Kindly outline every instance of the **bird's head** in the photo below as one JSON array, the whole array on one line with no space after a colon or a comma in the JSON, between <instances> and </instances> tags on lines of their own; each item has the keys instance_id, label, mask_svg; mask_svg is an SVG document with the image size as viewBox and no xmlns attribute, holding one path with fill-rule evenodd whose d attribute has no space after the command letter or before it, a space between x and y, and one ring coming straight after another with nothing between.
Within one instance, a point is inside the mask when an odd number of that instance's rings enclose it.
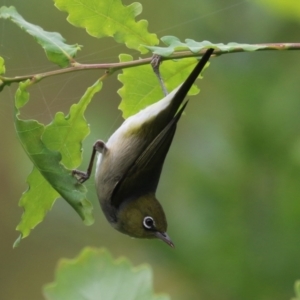
<instances>
[{"instance_id":1,"label":"bird's head","mask_svg":"<svg viewBox=\"0 0 300 300\"><path fill-rule=\"evenodd\" d=\"M152 193L147 195L143 195L135 199L126 201L123 202L119 209L118 215L118 219L116 228L123 233L136 238L156 238L160 239L172 247L174 247L174 245L169 237L166 232L167 228L167 223L165 214L162 207L156 198Z\"/></svg>"}]
</instances>

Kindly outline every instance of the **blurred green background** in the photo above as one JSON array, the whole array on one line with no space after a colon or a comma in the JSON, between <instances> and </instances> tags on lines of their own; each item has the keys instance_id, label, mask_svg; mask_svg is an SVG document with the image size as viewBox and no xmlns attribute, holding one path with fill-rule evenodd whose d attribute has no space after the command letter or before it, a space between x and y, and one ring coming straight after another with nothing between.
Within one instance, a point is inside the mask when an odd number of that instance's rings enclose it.
<instances>
[{"instance_id":1,"label":"blurred green background","mask_svg":"<svg viewBox=\"0 0 300 300\"><path fill-rule=\"evenodd\" d=\"M48 216L16 250L11 248L18 234L15 230L22 213L17 203L26 186L25 180L32 167L16 138L13 126L13 97L16 85L6 88L0 95L1 161L0 187L1 197L0 222L0 300L42 300L41 288L43 284L53 281L56 262L62 257L73 258L86 246L107 247L115 257L125 255L136 265L146 262L153 266L155 291L169 293L173 300L186 299L249 299L269 300L290 299L293 295L293 285L300 275L300 51L274 51L225 55L211 60L211 67L205 71L205 79L200 83L201 93L192 99L178 127L178 131L165 164L158 191L158 196L168 216L170 234L177 248L172 249L159 241L133 240L113 230L105 220L96 200L93 179L88 182L90 197L94 204L95 224L90 227L84 226L74 211L62 200L57 201ZM162 1L140 1L145 9L140 17L149 20L149 30L161 36L168 35L217 42L261 43L282 42L300 42L300 1L236 1L208 0ZM100 40L88 36L84 30L72 27L66 20L66 14L58 11L51 0L0 0L0 5L14 5L25 18L49 31L58 31L71 43L78 43L85 46L76 59L83 63L116 62L120 52L138 55L108 38ZM23 115L49 122L57 110L66 111L103 72L91 71L71 74L45 80L31 89L31 103ZM0 21L0 54L6 60L7 76L13 76L56 69L46 59L42 49L28 36L11 23ZM87 164L93 142L99 138L106 140L123 120L117 108L120 99L116 92L120 85L114 76L105 81L103 91L95 97L86 115L92 131L84 144L84 168Z\"/></svg>"}]
</instances>

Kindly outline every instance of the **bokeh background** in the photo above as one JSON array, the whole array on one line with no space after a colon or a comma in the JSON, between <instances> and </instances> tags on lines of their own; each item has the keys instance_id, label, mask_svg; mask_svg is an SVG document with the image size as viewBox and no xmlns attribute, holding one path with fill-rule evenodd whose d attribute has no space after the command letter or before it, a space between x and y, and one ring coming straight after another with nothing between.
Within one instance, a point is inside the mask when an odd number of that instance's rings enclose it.
<instances>
[{"instance_id":1,"label":"bokeh background","mask_svg":"<svg viewBox=\"0 0 300 300\"><path fill-rule=\"evenodd\" d=\"M42 285L53 281L56 264L60 258L73 258L86 246L107 247L115 257L126 256L136 265L146 262L153 267L155 292L168 292L173 300L186 299L234 300L239 299L275 300L292 298L294 281L300 277L300 51L267 52L230 54L213 59L200 86L202 92L191 100L185 115L180 122L176 136L165 164L157 195L164 206L169 222L169 233L177 247L173 250L159 241L135 240L114 231L105 220L96 200L93 179L88 183L90 199L94 204L95 224L89 227L84 226L74 211L62 200L57 201L43 223L37 226L29 237L22 241L19 248L13 250L12 246L18 234L15 230L22 214L17 202L26 187L26 178L32 167L17 139L13 126L13 95L17 85L8 86L0 95L0 170L0 192L1 198L0 221L0 300L42 300ZM161 36L174 35L182 39L191 38L199 41L253 43L300 42L300 5L298 0L260 1L216 0L142 1L144 11L140 17L149 20L149 30ZM85 46L76 59L83 63L117 62L119 53L137 54L108 38L100 40L88 36L84 30L72 27L66 20L66 14L58 11L51 0L0 0L0 5L14 5L25 18L49 31L58 31L71 43L78 43ZM46 79L31 89L31 103L23 115L48 123L56 111L66 111L102 73L97 70ZM0 21L0 54L6 60L7 76L14 76L56 69L46 59L43 51L35 42L12 23ZM121 87L115 75L105 81L103 92L96 96L86 114L92 133L85 141L83 167L87 164L93 142L97 139L107 139L122 121L118 106L120 99L116 92Z\"/></svg>"}]
</instances>

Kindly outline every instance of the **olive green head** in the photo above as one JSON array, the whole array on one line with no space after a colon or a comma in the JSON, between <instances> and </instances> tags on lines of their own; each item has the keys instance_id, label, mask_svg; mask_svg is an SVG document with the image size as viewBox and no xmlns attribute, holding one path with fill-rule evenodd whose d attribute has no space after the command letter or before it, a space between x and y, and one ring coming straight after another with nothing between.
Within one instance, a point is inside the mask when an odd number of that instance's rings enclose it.
<instances>
[{"instance_id":1,"label":"olive green head","mask_svg":"<svg viewBox=\"0 0 300 300\"><path fill-rule=\"evenodd\" d=\"M169 237L166 232L167 228L167 223L165 214L162 207L158 201L153 194L147 194L149 195L144 195L136 199L128 201L123 203L120 208L118 214L118 220L117 229L123 233L136 238L158 238L165 242L172 247L174 247L174 245Z\"/></svg>"}]
</instances>

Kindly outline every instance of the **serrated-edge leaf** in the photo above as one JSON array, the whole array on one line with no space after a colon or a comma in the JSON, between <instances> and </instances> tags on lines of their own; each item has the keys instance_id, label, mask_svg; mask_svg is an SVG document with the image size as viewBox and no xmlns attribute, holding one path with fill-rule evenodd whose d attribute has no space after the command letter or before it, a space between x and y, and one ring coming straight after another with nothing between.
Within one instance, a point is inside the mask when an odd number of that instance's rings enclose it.
<instances>
[{"instance_id":1,"label":"serrated-edge leaf","mask_svg":"<svg viewBox=\"0 0 300 300\"><path fill-rule=\"evenodd\" d=\"M190 51L195 54L199 53L200 51L205 49L212 48L220 50L224 52L232 52L237 50L252 51L256 51L260 49L263 49L267 47L266 45L261 45L241 44L233 42L226 44L221 43L215 44L208 41L197 42L197 41L190 39L186 39L185 42L181 42L177 37L173 36L165 36L160 39L165 43L166 47L149 46L145 45L145 47L155 54L160 55L164 57L167 57L171 55L176 51Z\"/></svg>"},{"instance_id":2,"label":"serrated-edge leaf","mask_svg":"<svg viewBox=\"0 0 300 300\"><path fill-rule=\"evenodd\" d=\"M6 7L4 6L0 8L0 18L7 19L11 20L13 22L23 30L33 37L42 47L46 54L48 59L52 62L62 67L67 67L80 49L80 45L69 45L65 43L65 39L58 33L54 32L49 32L44 30L39 26L30 23L25 20L17 11L14 6Z\"/></svg>"},{"instance_id":3,"label":"serrated-edge leaf","mask_svg":"<svg viewBox=\"0 0 300 300\"><path fill-rule=\"evenodd\" d=\"M84 112L95 94L101 90L102 86L102 81L96 81L94 85L88 88L85 93L77 104L73 104L70 109L70 113L66 116L61 112L58 112L55 116L53 121L48 126L47 124L45 132L43 135L43 141L49 149L56 150L62 154L62 163L68 168L73 169L78 167L82 160L81 150L82 148L82 141L90 134L90 129L84 116Z\"/></svg>"},{"instance_id":4,"label":"serrated-edge leaf","mask_svg":"<svg viewBox=\"0 0 300 300\"><path fill-rule=\"evenodd\" d=\"M156 102L163 98L164 96L158 81L150 65L145 65L134 68L128 68L123 70L123 73L118 75L118 80L123 84L122 88L118 90L118 93L122 99L119 108L123 113L123 117L126 118L136 113L147 106ZM188 76L197 62L197 58L186 58L175 62L173 61L164 61L160 68L160 72L166 87L169 92L178 87ZM194 84L187 95L195 95L200 91ZM128 55L121 55L119 60L123 62L132 60L132 57ZM208 63L205 68L209 65Z\"/></svg>"},{"instance_id":5,"label":"serrated-edge leaf","mask_svg":"<svg viewBox=\"0 0 300 300\"><path fill-rule=\"evenodd\" d=\"M79 0L75 1L71 0L55 0L55 6L62 11L66 11L69 15L67 19L71 24L85 29L90 35L98 38L105 37L113 37L116 41L116 42L125 44L128 48L138 50L142 53L147 53L148 51L143 45L153 46L158 44L157 35L148 33L148 22L144 20L135 21L135 17L141 13L142 9L142 4L135 2L125 7L120 0L93 1Z\"/></svg>"},{"instance_id":6,"label":"serrated-edge leaf","mask_svg":"<svg viewBox=\"0 0 300 300\"><path fill-rule=\"evenodd\" d=\"M137 267L133 267L129 260L123 257L114 260L109 252L105 249L85 248L76 259L64 259L59 262L56 272L55 278L55 282L47 285L42 289L47 300L59 300L70 299L83 300L87 299L94 300L102 299L109 300L123 299L126 294L126 300L136 300L140 299L147 300L167 300L170 298L166 295L155 295L153 290L152 277L152 271L148 265L142 265Z\"/></svg>"},{"instance_id":7,"label":"serrated-edge leaf","mask_svg":"<svg viewBox=\"0 0 300 300\"><path fill-rule=\"evenodd\" d=\"M26 181L28 188L26 192L24 192L19 202L19 206L24 208L24 212L22 215L21 220L16 229L21 233L20 237L14 242L14 247L18 246L21 240L29 235L31 230L37 226L44 218L46 214L52 207L55 201L59 197L59 193L55 190L51 186L38 170L35 166L32 171L29 175Z\"/></svg>"},{"instance_id":8,"label":"serrated-edge leaf","mask_svg":"<svg viewBox=\"0 0 300 300\"><path fill-rule=\"evenodd\" d=\"M18 136L25 151L35 166L27 181L29 186L28 190L23 194L19 204L24 208L24 213L21 221L17 228L22 233L22 237L28 236L32 228L42 221L46 213L52 206L56 199L60 195L72 206L84 221L88 225L93 223L92 210L92 205L86 198L86 188L82 185L78 183L71 170L66 169L62 162L67 164L69 168L77 168L81 161L81 153L82 141L89 133L89 128L83 115L85 110L92 98L102 87L102 82L97 81L92 87L88 88L84 95L77 104L72 105L69 115L65 117L61 112L57 113L53 121L50 125L46 126L34 120L21 120L19 109L27 103L29 98L29 94L26 89L31 84L29 80L20 84L16 94L16 109L15 124Z\"/></svg>"}]
</instances>

